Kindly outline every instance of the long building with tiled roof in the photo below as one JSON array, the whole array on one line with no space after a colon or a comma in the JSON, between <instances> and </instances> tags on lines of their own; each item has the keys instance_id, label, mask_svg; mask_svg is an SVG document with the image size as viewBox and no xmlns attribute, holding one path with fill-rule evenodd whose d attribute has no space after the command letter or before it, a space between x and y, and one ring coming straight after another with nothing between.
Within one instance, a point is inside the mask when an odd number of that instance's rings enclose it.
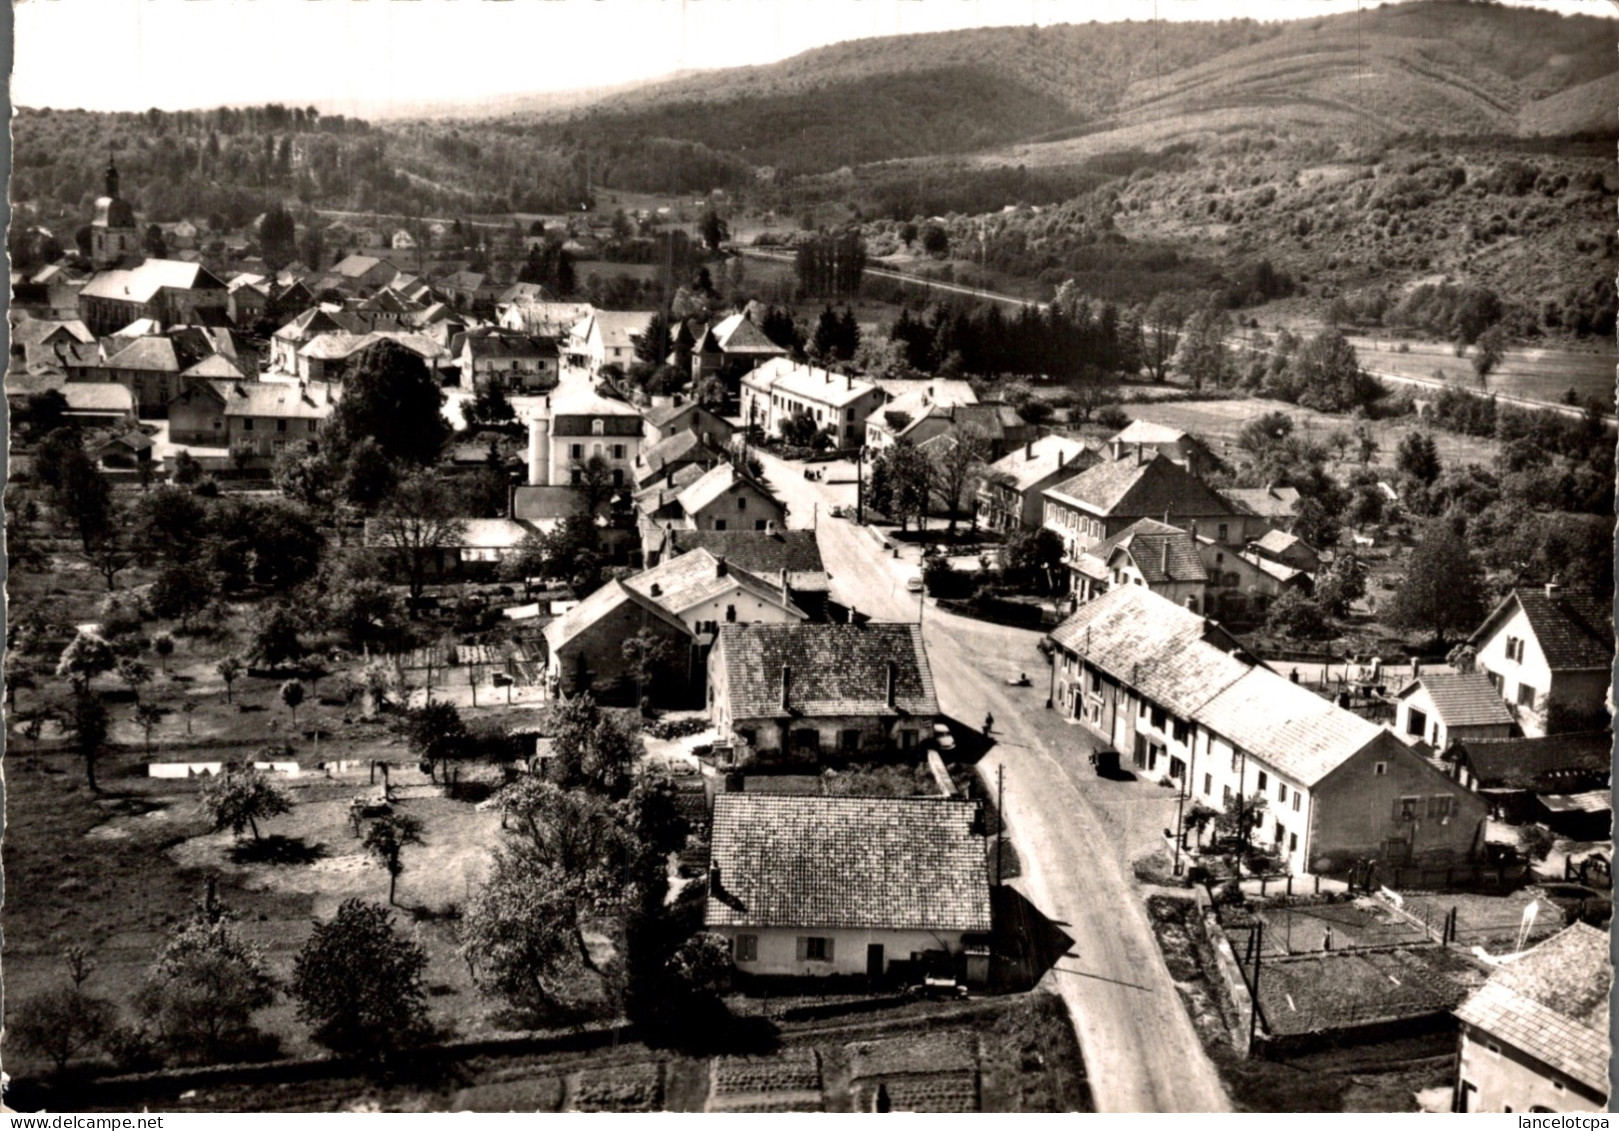
<instances>
[{"instance_id":1,"label":"long building with tiled roof","mask_svg":"<svg viewBox=\"0 0 1619 1131\"><path fill-rule=\"evenodd\" d=\"M1275 851L1285 867L1333 873L1374 857L1390 868L1406 860L1465 862L1482 850L1486 807L1480 798L1401 743L1393 734L1316 695L1255 660L1221 626L1138 585L1113 589L1082 607L1050 635L1054 649L1050 703L1097 734L1140 775L1175 786L1188 803L1223 808L1237 800L1265 799L1250 840Z\"/></svg>"},{"instance_id":2,"label":"long building with tiled roof","mask_svg":"<svg viewBox=\"0 0 1619 1131\"><path fill-rule=\"evenodd\" d=\"M945 952L965 973L964 950L992 928L985 850L977 803L939 798L789 796L744 792L719 794L714 802L706 928L730 939L737 968L742 974L824 976L836 974L883 976L894 962L909 962L926 952Z\"/></svg>"}]
</instances>

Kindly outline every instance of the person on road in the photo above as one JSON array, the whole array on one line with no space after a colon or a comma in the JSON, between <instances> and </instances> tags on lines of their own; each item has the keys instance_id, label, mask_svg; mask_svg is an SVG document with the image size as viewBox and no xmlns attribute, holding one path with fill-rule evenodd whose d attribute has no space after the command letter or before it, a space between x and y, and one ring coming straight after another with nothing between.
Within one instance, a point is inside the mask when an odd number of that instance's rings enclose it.
<instances>
[{"instance_id":1,"label":"person on road","mask_svg":"<svg viewBox=\"0 0 1619 1131\"><path fill-rule=\"evenodd\" d=\"M994 721L992 713L986 713L983 731L987 737L992 731Z\"/></svg>"}]
</instances>

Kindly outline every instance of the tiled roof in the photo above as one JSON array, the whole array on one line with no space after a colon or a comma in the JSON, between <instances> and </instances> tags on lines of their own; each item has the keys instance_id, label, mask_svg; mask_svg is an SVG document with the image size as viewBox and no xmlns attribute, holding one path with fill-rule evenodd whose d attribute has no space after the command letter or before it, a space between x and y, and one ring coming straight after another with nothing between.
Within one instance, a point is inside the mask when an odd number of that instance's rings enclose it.
<instances>
[{"instance_id":1,"label":"tiled roof","mask_svg":"<svg viewBox=\"0 0 1619 1131\"><path fill-rule=\"evenodd\" d=\"M1291 534L1277 530L1266 531L1262 537L1254 541L1253 545L1258 549L1277 554L1283 553L1297 545L1302 545L1302 540Z\"/></svg>"},{"instance_id":2,"label":"tiled roof","mask_svg":"<svg viewBox=\"0 0 1619 1131\"><path fill-rule=\"evenodd\" d=\"M1243 551L1234 555L1259 571L1284 583L1289 583L1298 577L1306 575L1306 571L1261 556L1255 553ZM1214 539L1199 539L1208 544L1214 544Z\"/></svg>"},{"instance_id":3,"label":"tiled roof","mask_svg":"<svg viewBox=\"0 0 1619 1131\"><path fill-rule=\"evenodd\" d=\"M475 360L496 359L550 358L558 356L558 349L555 342L547 338L509 335L468 335L465 344L467 350Z\"/></svg>"},{"instance_id":4,"label":"tiled roof","mask_svg":"<svg viewBox=\"0 0 1619 1131\"><path fill-rule=\"evenodd\" d=\"M1457 1018L1524 1052L1601 1095L1609 1092L1609 998L1612 982L1609 935L1578 922L1496 970L1487 983L1456 1010Z\"/></svg>"},{"instance_id":5,"label":"tiled roof","mask_svg":"<svg viewBox=\"0 0 1619 1131\"><path fill-rule=\"evenodd\" d=\"M1609 669L1614 657L1612 614L1593 599L1559 591L1549 597L1543 589L1518 588L1512 591L1472 638L1477 643L1515 602L1522 609L1551 671Z\"/></svg>"},{"instance_id":6,"label":"tiled roof","mask_svg":"<svg viewBox=\"0 0 1619 1131\"><path fill-rule=\"evenodd\" d=\"M1173 602L1140 586L1121 586L1095 598L1051 632L1052 640L1155 702L1190 718L1206 701L1247 674L1252 666L1209 640L1229 641L1221 629Z\"/></svg>"},{"instance_id":7,"label":"tiled roof","mask_svg":"<svg viewBox=\"0 0 1619 1131\"><path fill-rule=\"evenodd\" d=\"M863 380L830 372L807 364L797 363L786 357L774 357L754 369L747 377L753 386L836 407L845 406L877 390L875 386Z\"/></svg>"},{"instance_id":8,"label":"tiled roof","mask_svg":"<svg viewBox=\"0 0 1619 1131\"><path fill-rule=\"evenodd\" d=\"M163 288L183 289L225 289L225 284L199 264L175 260L147 259L136 268L105 271L94 276L81 291L81 296L139 303L147 303Z\"/></svg>"},{"instance_id":9,"label":"tiled roof","mask_svg":"<svg viewBox=\"0 0 1619 1131\"><path fill-rule=\"evenodd\" d=\"M784 355L787 351L773 341L745 314L740 313L729 316L717 323L707 332L705 345L710 344L726 353L742 355L776 356Z\"/></svg>"},{"instance_id":10,"label":"tiled roof","mask_svg":"<svg viewBox=\"0 0 1619 1131\"><path fill-rule=\"evenodd\" d=\"M787 602L780 590L746 570L732 566L728 560L722 569L718 558L702 549L665 560L658 565L623 581L626 586L677 614L740 588L751 595L768 603L780 605L802 616L801 612Z\"/></svg>"},{"instance_id":11,"label":"tiled roof","mask_svg":"<svg viewBox=\"0 0 1619 1131\"><path fill-rule=\"evenodd\" d=\"M613 611L628 602L638 605L649 615L689 635L685 625L658 604L627 587L622 581L613 580L594 591L560 617L546 625L543 631L547 644L553 653Z\"/></svg>"},{"instance_id":12,"label":"tiled roof","mask_svg":"<svg viewBox=\"0 0 1619 1131\"><path fill-rule=\"evenodd\" d=\"M1142 420L1135 420L1111 438L1111 442L1133 445L1138 444L1175 444L1187 438L1188 433L1179 429Z\"/></svg>"},{"instance_id":13,"label":"tiled roof","mask_svg":"<svg viewBox=\"0 0 1619 1131\"><path fill-rule=\"evenodd\" d=\"M710 466L724 458L722 454L708 447L697 433L683 430L676 432L645 449L641 454L643 466L638 472L638 478L645 481L648 476L656 476L667 463L698 460L706 458Z\"/></svg>"},{"instance_id":14,"label":"tiled roof","mask_svg":"<svg viewBox=\"0 0 1619 1131\"><path fill-rule=\"evenodd\" d=\"M721 792L713 807L711 862L719 881L708 897L705 919L707 926L836 928L982 932L991 928L986 857L982 837L975 835L976 803L932 798L823 797Z\"/></svg>"},{"instance_id":15,"label":"tiled roof","mask_svg":"<svg viewBox=\"0 0 1619 1131\"><path fill-rule=\"evenodd\" d=\"M137 337L126 346L107 358L105 364L106 368L156 372L177 373L183 368L173 342L169 338L160 336Z\"/></svg>"},{"instance_id":16,"label":"tiled roof","mask_svg":"<svg viewBox=\"0 0 1619 1131\"><path fill-rule=\"evenodd\" d=\"M1101 463L1047 490L1046 494L1062 501L1078 504L1091 513L1107 516L1138 517L1216 516L1232 514L1231 506L1203 482L1159 453L1143 463L1131 457Z\"/></svg>"},{"instance_id":17,"label":"tiled roof","mask_svg":"<svg viewBox=\"0 0 1619 1131\"><path fill-rule=\"evenodd\" d=\"M181 376L188 377L228 379L240 379L245 376L237 365L221 354L212 354L186 369Z\"/></svg>"},{"instance_id":18,"label":"tiled roof","mask_svg":"<svg viewBox=\"0 0 1619 1131\"><path fill-rule=\"evenodd\" d=\"M616 311L592 311L574 332L582 338L588 338L592 325L599 331L604 348L630 349L636 340L647 331L656 312Z\"/></svg>"},{"instance_id":19,"label":"tiled roof","mask_svg":"<svg viewBox=\"0 0 1619 1131\"><path fill-rule=\"evenodd\" d=\"M1511 725L1514 719L1486 672L1461 673L1429 672L1408 684L1398 693L1402 699L1420 687L1426 691L1439 718L1449 727L1496 725Z\"/></svg>"},{"instance_id":20,"label":"tiled roof","mask_svg":"<svg viewBox=\"0 0 1619 1131\"><path fill-rule=\"evenodd\" d=\"M1007 429L1015 429L1024 426L1022 418L1011 405L997 402L956 405L951 408L950 415L953 426L970 425L984 431L988 436L998 439L1004 436Z\"/></svg>"},{"instance_id":21,"label":"tiled roof","mask_svg":"<svg viewBox=\"0 0 1619 1131\"><path fill-rule=\"evenodd\" d=\"M671 475L659 478L634 492L632 496L637 504L651 511L661 512L665 507L671 508L671 513L677 516L681 514L677 499L683 490L709 473L710 469L696 462L679 466Z\"/></svg>"},{"instance_id":22,"label":"tiled roof","mask_svg":"<svg viewBox=\"0 0 1619 1131\"><path fill-rule=\"evenodd\" d=\"M730 718L739 720L781 716L782 667L790 668L788 695L789 714L801 717L906 715L932 718L939 710L932 676L917 624L870 623L856 624L721 625L718 644L724 660ZM895 708L886 704L888 662L896 663Z\"/></svg>"},{"instance_id":23,"label":"tiled roof","mask_svg":"<svg viewBox=\"0 0 1619 1131\"><path fill-rule=\"evenodd\" d=\"M134 414L134 404L131 392L123 385L107 382L69 382L62 386L62 392L68 403L68 411L76 413L91 413L119 412Z\"/></svg>"},{"instance_id":24,"label":"tiled roof","mask_svg":"<svg viewBox=\"0 0 1619 1131\"><path fill-rule=\"evenodd\" d=\"M1268 486L1263 488L1221 488L1218 493L1232 505L1236 513L1275 518L1288 518L1296 514L1300 498L1297 488Z\"/></svg>"},{"instance_id":25,"label":"tiled roof","mask_svg":"<svg viewBox=\"0 0 1619 1131\"><path fill-rule=\"evenodd\" d=\"M1307 690L1268 668L1256 668L1202 705L1195 717L1197 721L1304 786L1312 786L1356 754L1384 736L1398 748L1399 744L1389 732Z\"/></svg>"},{"instance_id":26,"label":"tiled roof","mask_svg":"<svg viewBox=\"0 0 1619 1131\"><path fill-rule=\"evenodd\" d=\"M1109 563L1116 552L1125 552L1149 584L1208 581L1208 574L1191 535L1185 531L1150 518L1139 520L1118 534L1089 550L1089 554Z\"/></svg>"},{"instance_id":27,"label":"tiled roof","mask_svg":"<svg viewBox=\"0 0 1619 1131\"><path fill-rule=\"evenodd\" d=\"M738 470L730 462L723 462L710 469L680 492L678 502L687 515L695 515L731 490L734 486L749 485L768 498L775 499L766 488ZM750 521L760 516L749 514Z\"/></svg>"},{"instance_id":28,"label":"tiled roof","mask_svg":"<svg viewBox=\"0 0 1619 1131\"><path fill-rule=\"evenodd\" d=\"M278 382L219 382L218 388L224 396L224 415L228 417L243 417L323 420L330 416L334 403L331 387L323 382L300 385Z\"/></svg>"},{"instance_id":29,"label":"tiled roof","mask_svg":"<svg viewBox=\"0 0 1619 1131\"><path fill-rule=\"evenodd\" d=\"M1522 789L1536 792L1565 791L1605 780L1610 776L1613 753L1613 733L1602 731L1494 740L1466 739L1453 750L1453 757L1467 765L1470 773L1483 789Z\"/></svg>"},{"instance_id":30,"label":"tiled roof","mask_svg":"<svg viewBox=\"0 0 1619 1131\"><path fill-rule=\"evenodd\" d=\"M1588 813L1595 814L1612 812L1612 795L1610 790L1604 789L1574 794L1548 794L1540 796L1540 802L1550 813Z\"/></svg>"},{"instance_id":31,"label":"tiled roof","mask_svg":"<svg viewBox=\"0 0 1619 1131\"><path fill-rule=\"evenodd\" d=\"M1056 472L1070 466L1083 469L1100 461L1097 453L1082 441L1054 435L1048 435L1015 450L989 466L988 473L1009 476L1009 485L1021 493Z\"/></svg>"},{"instance_id":32,"label":"tiled roof","mask_svg":"<svg viewBox=\"0 0 1619 1131\"><path fill-rule=\"evenodd\" d=\"M604 417L609 416L640 417L639 411L625 401L601 395L584 380L575 379L561 383L551 397L551 411L554 416L581 416Z\"/></svg>"},{"instance_id":33,"label":"tiled roof","mask_svg":"<svg viewBox=\"0 0 1619 1131\"><path fill-rule=\"evenodd\" d=\"M585 502L580 490L567 485L549 486L517 485L514 490L512 506L513 518L521 521L536 522L551 521L585 513Z\"/></svg>"},{"instance_id":34,"label":"tiled roof","mask_svg":"<svg viewBox=\"0 0 1619 1131\"><path fill-rule=\"evenodd\" d=\"M678 530L671 532L668 552L677 554L704 549L766 579L779 575L779 570L786 569L791 573L819 573L825 570L816 532L812 530L778 530L772 532L756 531L710 531Z\"/></svg>"}]
</instances>

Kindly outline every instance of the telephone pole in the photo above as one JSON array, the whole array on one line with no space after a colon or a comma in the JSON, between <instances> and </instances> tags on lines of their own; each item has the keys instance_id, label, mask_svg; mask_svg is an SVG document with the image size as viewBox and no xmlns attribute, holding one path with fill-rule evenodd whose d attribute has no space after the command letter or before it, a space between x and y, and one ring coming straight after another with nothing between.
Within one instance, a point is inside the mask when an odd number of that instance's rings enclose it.
<instances>
[{"instance_id":1,"label":"telephone pole","mask_svg":"<svg viewBox=\"0 0 1619 1131\"><path fill-rule=\"evenodd\" d=\"M996 840L996 887L1003 885L1003 859L1005 839L1004 828L1004 763L997 765L997 808L996 819L997 823Z\"/></svg>"}]
</instances>

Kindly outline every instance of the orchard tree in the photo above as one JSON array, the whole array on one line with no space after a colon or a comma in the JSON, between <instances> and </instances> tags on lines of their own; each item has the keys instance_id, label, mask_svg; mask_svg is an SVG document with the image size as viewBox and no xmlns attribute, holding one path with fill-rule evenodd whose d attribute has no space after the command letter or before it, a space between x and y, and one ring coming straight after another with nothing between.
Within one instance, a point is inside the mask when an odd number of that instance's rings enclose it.
<instances>
[{"instance_id":1,"label":"orchard tree","mask_svg":"<svg viewBox=\"0 0 1619 1131\"><path fill-rule=\"evenodd\" d=\"M159 658L161 669L166 676L168 673L168 662L175 650L175 642L173 637L165 632L156 636L153 641L153 649Z\"/></svg>"},{"instance_id":2,"label":"orchard tree","mask_svg":"<svg viewBox=\"0 0 1619 1131\"><path fill-rule=\"evenodd\" d=\"M251 1015L275 1001L274 979L260 951L241 937L233 925L234 916L211 902L175 930L135 996L138 1014L154 1029L161 1043L180 1059L210 1063L228 1061L237 1050L250 1050L259 1037Z\"/></svg>"},{"instance_id":3,"label":"orchard tree","mask_svg":"<svg viewBox=\"0 0 1619 1131\"><path fill-rule=\"evenodd\" d=\"M7 1026L8 1036L23 1048L51 1061L58 1075L62 1074L72 1060L97 1048L117 1023L117 1008L110 1000L88 994L79 984L54 987L35 994L11 1008Z\"/></svg>"},{"instance_id":4,"label":"orchard tree","mask_svg":"<svg viewBox=\"0 0 1619 1131\"><path fill-rule=\"evenodd\" d=\"M96 675L113 670L117 661L112 648L101 636L88 632L80 631L63 651L59 659L56 671L57 677L69 679L76 693L88 693L92 682Z\"/></svg>"},{"instance_id":5,"label":"orchard tree","mask_svg":"<svg viewBox=\"0 0 1619 1131\"><path fill-rule=\"evenodd\" d=\"M215 670L225 684L227 692L227 703L233 703L233 685L235 680L243 674L244 666L236 656L226 656L216 664Z\"/></svg>"},{"instance_id":6,"label":"orchard tree","mask_svg":"<svg viewBox=\"0 0 1619 1131\"><path fill-rule=\"evenodd\" d=\"M1341 554L1317 574L1314 595L1325 614L1340 619L1348 615L1351 603L1365 596L1367 581L1366 569L1353 554Z\"/></svg>"},{"instance_id":7,"label":"orchard tree","mask_svg":"<svg viewBox=\"0 0 1619 1131\"><path fill-rule=\"evenodd\" d=\"M344 900L331 920L318 924L296 957L288 994L297 1004L297 1017L310 1027L314 1040L340 1055L383 1061L421 1042L429 1034L424 979L428 958L423 946L399 934L387 909L358 899Z\"/></svg>"},{"instance_id":8,"label":"orchard tree","mask_svg":"<svg viewBox=\"0 0 1619 1131\"><path fill-rule=\"evenodd\" d=\"M293 728L297 726L297 711L306 696L302 683L295 679L289 679L282 684L279 690L279 697L284 705L290 710Z\"/></svg>"},{"instance_id":9,"label":"orchard tree","mask_svg":"<svg viewBox=\"0 0 1619 1131\"><path fill-rule=\"evenodd\" d=\"M428 765L430 773L446 768L450 761L466 758L471 745L471 737L463 720L454 704L444 700L434 700L409 711L405 717L404 730L411 752Z\"/></svg>"},{"instance_id":10,"label":"orchard tree","mask_svg":"<svg viewBox=\"0 0 1619 1131\"><path fill-rule=\"evenodd\" d=\"M616 714L602 712L588 692L565 700L552 708L553 750L560 782L567 787L583 786L613 797L623 797L629 792L632 765L646 752L639 731Z\"/></svg>"},{"instance_id":11,"label":"orchard tree","mask_svg":"<svg viewBox=\"0 0 1619 1131\"><path fill-rule=\"evenodd\" d=\"M389 814L374 820L368 828L363 841L363 847L386 871L389 877L388 903L391 907L395 902L397 880L404 870L403 853L405 847L422 844L423 825L419 818L406 814Z\"/></svg>"},{"instance_id":12,"label":"orchard tree","mask_svg":"<svg viewBox=\"0 0 1619 1131\"><path fill-rule=\"evenodd\" d=\"M99 792L95 771L99 756L105 744L110 728L109 716L99 696L82 689L74 694L68 725L72 736L72 746L84 760L88 786L93 793Z\"/></svg>"},{"instance_id":13,"label":"orchard tree","mask_svg":"<svg viewBox=\"0 0 1619 1131\"><path fill-rule=\"evenodd\" d=\"M202 786L201 803L203 811L218 832L228 827L239 840L249 828L256 842L261 839L257 822L290 813L291 805L287 797L266 775L250 765L243 770L229 770L205 781Z\"/></svg>"},{"instance_id":14,"label":"orchard tree","mask_svg":"<svg viewBox=\"0 0 1619 1131\"><path fill-rule=\"evenodd\" d=\"M299 617L287 603L277 603L262 611L253 633L253 641L249 655L254 662L272 670L278 669L287 663L301 659L306 651L299 637Z\"/></svg>"},{"instance_id":15,"label":"orchard tree","mask_svg":"<svg viewBox=\"0 0 1619 1131\"><path fill-rule=\"evenodd\" d=\"M1402 437L1396 450L1396 467L1399 472L1425 486L1432 486L1439 478L1442 468L1436 445L1432 437L1425 433L1413 430Z\"/></svg>"}]
</instances>

